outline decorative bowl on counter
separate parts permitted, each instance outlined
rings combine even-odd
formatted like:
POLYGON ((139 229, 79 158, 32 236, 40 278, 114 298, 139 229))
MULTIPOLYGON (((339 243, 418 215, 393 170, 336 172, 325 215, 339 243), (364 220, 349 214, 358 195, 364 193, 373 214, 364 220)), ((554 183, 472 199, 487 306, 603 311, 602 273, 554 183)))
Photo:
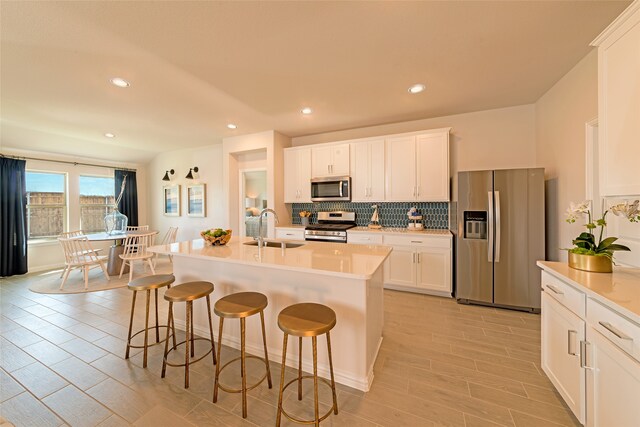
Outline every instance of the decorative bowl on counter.
POLYGON ((226 244, 231 240, 232 230, 229 229, 225 230, 219 228, 213 229, 202 231, 200 234, 203 239, 207 245, 221 246, 226 244))

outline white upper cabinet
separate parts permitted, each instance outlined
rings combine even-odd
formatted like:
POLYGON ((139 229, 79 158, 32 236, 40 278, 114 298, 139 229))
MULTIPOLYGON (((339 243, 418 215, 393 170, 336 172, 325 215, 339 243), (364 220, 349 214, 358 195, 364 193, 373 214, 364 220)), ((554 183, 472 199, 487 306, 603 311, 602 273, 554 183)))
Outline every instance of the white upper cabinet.
POLYGON ((640 176, 635 172, 637 168, 637 160, 640 155, 640 3, 636 0, 591 44, 598 46, 599 100, 598 113, 600 164, 600 192, 604 196, 640 195, 640 176))
POLYGON ((311 173, 311 148, 292 148, 284 150, 284 184, 285 190, 284 198, 285 203, 311 203, 311 190, 310 185, 311 173))
POLYGON ((329 145, 311 148, 312 168, 312 177, 349 176, 349 144, 341 144, 339 145, 329 145))
POLYGON ((385 201, 384 178, 385 164, 385 144, 384 139, 377 139, 353 143, 351 145, 351 156, 352 201, 356 202, 379 201, 385 201))
POLYGON ((386 138, 386 201, 449 201, 449 133, 450 127, 415 136, 403 136, 386 138))

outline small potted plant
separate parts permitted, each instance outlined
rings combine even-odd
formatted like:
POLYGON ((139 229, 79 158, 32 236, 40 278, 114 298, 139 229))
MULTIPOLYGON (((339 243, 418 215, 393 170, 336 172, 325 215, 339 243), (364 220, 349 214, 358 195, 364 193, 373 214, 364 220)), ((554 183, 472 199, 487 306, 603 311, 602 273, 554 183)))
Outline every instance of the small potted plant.
POLYGON ((627 246, 615 243, 619 239, 615 237, 607 237, 603 239, 604 229, 607 225, 606 216, 610 212, 617 216, 625 217, 631 222, 640 222, 639 199, 632 203, 626 202, 614 205, 605 211, 600 219, 593 220, 590 208, 590 201, 585 201, 579 204, 571 203, 567 211, 566 221, 574 224, 579 217, 586 216, 587 220, 585 226, 587 231, 582 233, 571 243, 575 246, 569 249, 569 266, 573 268, 586 271, 607 273, 612 271, 613 257, 615 251, 631 251, 627 246), (599 228, 597 241, 594 231, 599 228))

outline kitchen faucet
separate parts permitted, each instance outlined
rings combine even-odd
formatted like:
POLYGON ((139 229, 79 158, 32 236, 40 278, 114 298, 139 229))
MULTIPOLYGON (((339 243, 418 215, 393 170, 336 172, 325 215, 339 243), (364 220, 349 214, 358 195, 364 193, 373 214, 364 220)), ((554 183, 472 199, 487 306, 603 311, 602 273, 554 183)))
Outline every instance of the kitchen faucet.
POLYGON ((264 239, 262 235, 262 220, 263 214, 266 218, 267 213, 271 212, 274 215, 275 223, 278 224, 278 217, 276 212, 272 209, 268 208, 265 208, 260 212, 259 217, 258 236, 256 239, 258 242, 258 248, 262 248, 264 244, 264 239))

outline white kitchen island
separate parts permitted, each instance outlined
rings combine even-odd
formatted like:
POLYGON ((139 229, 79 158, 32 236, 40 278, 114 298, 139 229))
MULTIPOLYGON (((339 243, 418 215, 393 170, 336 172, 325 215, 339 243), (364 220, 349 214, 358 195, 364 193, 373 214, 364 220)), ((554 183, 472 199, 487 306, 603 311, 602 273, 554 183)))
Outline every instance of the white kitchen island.
MULTIPOLYGON (((215 289, 212 295, 212 305, 220 298, 236 292, 253 291, 265 294, 270 302, 264 313, 269 356, 271 361, 281 362, 283 332, 277 327, 277 316, 282 309, 292 304, 302 302, 315 302, 329 306, 336 312, 337 323, 331 333, 335 380, 340 383, 367 392, 373 379, 373 367, 382 339, 383 315, 383 264, 391 251, 391 247, 375 245, 356 245, 337 243, 304 242, 300 247, 286 249, 245 245, 250 238, 234 238, 226 246, 207 246, 202 239, 152 247, 150 251, 173 256, 173 266, 176 284, 198 280, 214 282, 215 289)), ((247 319, 247 352, 259 356, 263 354, 258 315, 247 319)), ((209 336, 205 299, 194 302, 194 329, 199 335, 209 336)), ((239 321, 226 321, 224 325, 223 344, 239 349, 239 321)), ((326 378, 329 374, 326 339, 318 337, 318 373, 326 378)), ((303 340, 303 370, 312 372, 311 340, 303 340)), ((177 327, 184 327, 185 310, 182 304, 175 304, 174 309, 177 327)), ((298 363, 297 345, 289 345, 287 363, 296 368, 298 363)), ((214 330, 217 341, 218 319, 214 314, 214 330)))

